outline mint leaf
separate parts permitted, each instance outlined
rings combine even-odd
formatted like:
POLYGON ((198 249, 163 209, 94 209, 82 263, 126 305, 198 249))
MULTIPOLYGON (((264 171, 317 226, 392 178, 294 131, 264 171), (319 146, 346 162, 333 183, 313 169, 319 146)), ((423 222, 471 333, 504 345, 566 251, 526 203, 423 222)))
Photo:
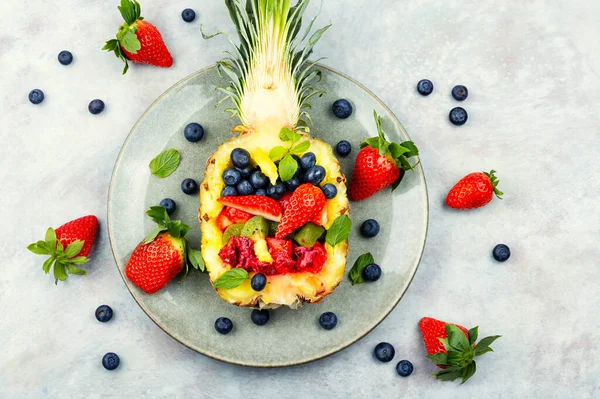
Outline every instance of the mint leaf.
POLYGON ((300 140, 302 137, 301 135, 297 133, 290 129, 283 127, 280 131, 279 137, 282 142, 290 141, 294 143, 300 140))
POLYGON ((469 338, 469 342, 472 346, 477 341, 478 335, 478 326, 477 326, 473 328, 471 328, 468 332, 469 338))
POLYGON ((151 161, 149 165, 151 172, 155 175, 160 178, 166 177, 170 175, 176 170, 179 165, 180 161, 180 155, 178 151, 174 149, 169 149, 162 152, 158 155, 151 161))
POLYGON ((448 335, 448 341, 449 345, 458 350, 462 352, 466 352, 472 350, 468 340, 463 331, 456 326, 452 324, 446 324, 445 329, 448 335))
POLYGON ((399 144, 403 147, 409 150, 410 151, 404 154, 406 158, 408 158, 419 155, 419 153, 418 149, 414 143, 415 142, 410 141, 406 141, 402 143, 399 144))
POLYGON ((336 218, 331 226, 327 232, 325 241, 332 247, 347 239, 350 233, 351 227, 351 221, 347 215, 341 215, 336 218))
POLYGON ((275 146, 277 147, 273 147, 269 153, 269 156, 271 160, 275 161, 281 159, 288 151, 287 149, 282 146, 275 146))
POLYGON ((201 251, 193 249, 190 247, 188 247, 187 252, 187 256, 190 263, 194 268, 203 272, 205 271, 205 266, 204 262, 202 258, 201 251))
POLYGON ((84 245, 84 241, 80 240, 76 240, 69 244, 65 250, 63 254, 63 255, 65 259, 69 259, 76 256, 82 249, 84 245))
POLYGON ((310 148, 310 143, 307 139, 307 141, 304 141, 294 146, 290 151, 293 153, 302 153, 306 151, 310 148))
POLYGON ((280 162, 278 168, 280 177, 283 182, 290 180, 295 174, 298 168, 297 162, 292 156, 288 154, 280 162))
POLYGON ((66 266, 69 274, 83 275, 87 275, 87 272, 84 270, 77 267, 72 264, 67 264, 66 266))
POLYGON ((353 285, 365 282, 363 276, 363 272, 367 265, 374 263, 374 258, 371 253, 365 253, 358 257, 354 264, 349 273, 349 277, 351 280, 353 285))
POLYGON ((214 283, 214 288, 230 289, 235 288, 241 285, 244 281, 250 279, 247 271, 243 269, 239 268, 235 268, 227 271, 217 278, 214 283))

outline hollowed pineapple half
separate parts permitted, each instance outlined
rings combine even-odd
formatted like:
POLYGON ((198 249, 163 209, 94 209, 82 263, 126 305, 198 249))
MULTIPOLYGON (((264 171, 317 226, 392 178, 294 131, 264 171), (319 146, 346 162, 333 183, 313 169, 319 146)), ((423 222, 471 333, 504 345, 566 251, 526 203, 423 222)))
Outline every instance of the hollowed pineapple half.
MULTIPOLYGON (((329 25, 310 34, 313 20, 303 34, 299 35, 302 15, 309 0, 300 0, 293 8, 288 0, 225 0, 226 5, 237 28, 240 43, 233 54, 218 63, 219 70, 232 80, 228 87, 218 89, 234 102, 234 107, 227 110, 240 117, 242 124, 233 130, 241 133, 238 137, 225 141, 208 160, 204 180, 201 185, 199 218, 202 232, 202 255, 212 283, 231 268, 220 259, 219 252, 223 246, 222 233, 215 220, 223 208, 218 200, 225 185, 222 179, 223 170, 231 166, 230 155, 234 148, 244 148, 250 153, 253 165, 258 166, 274 185, 278 177, 277 167, 269 155, 272 147, 289 145, 281 140, 279 134, 282 128, 295 130, 311 143, 308 150, 316 155, 317 163, 326 169, 326 178, 321 184, 332 183, 337 187, 337 197, 327 200, 324 226, 327 230, 337 217, 349 212, 344 176, 330 146, 321 140, 310 138, 306 120, 311 121, 305 109, 311 106, 306 102, 311 96, 324 93, 309 85, 321 75, 307 60, 315 44, 329 25)), ((296 308, 307 302, 316 303, 332 292, 344 275, 348 245, 347 239, 333 246, 326 243, 327 261, 319 273, 292 273, 268 276, 268 283, 262 291, 253 291, 248 279, 236 288, 216 289, 221 298, 234 305, 267 308, 273 308, 284 305, 296 308)), ((260 261, 267 261, 271 258, 264 243, 256 242, 254 251, 260 261)))

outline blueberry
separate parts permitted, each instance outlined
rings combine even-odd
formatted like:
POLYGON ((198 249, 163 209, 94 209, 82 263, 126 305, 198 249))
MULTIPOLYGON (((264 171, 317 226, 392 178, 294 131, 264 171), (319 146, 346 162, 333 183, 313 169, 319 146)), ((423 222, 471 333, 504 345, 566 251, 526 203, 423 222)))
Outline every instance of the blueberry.
POLYGON ((341 140, 343 141, 338 142, 336 146, 336 150, 337 154, 343 157, 347 156, 351 153, 352 149, 351 143, 345 140, 341 140))
POLYGON ((251 286, 254 291, 262 291, 265 287, 267 283, 267 279, 265 275, 261 273, 256 273, 251 279, 251 283, 250 281, 251 286))
POLYGON ((110 352, 104 355, 102 360, 102 364, 105 369, 109 370, 113 370, 117 368, 119 366, 120 362, 119 356, 114 353, 110 352))
POLYGON ((66 50, 62 50, 58 55, 58 59, 59 63, 66 66, 67 65, 72 64, 70 63, 74 60, 73 59, 72 53, 66 50))
POLYGON ((187 140, 194 143, 199 141, 203 138, 204 134, 204 130, 202 126, 199 124, 195 122, 191 123, 189 123, 184 129, 184 135, 187 140))
POLYGON ((291 192, 295 191, 300 185, 301 183, 300 179, 297 177, 292 177, 291 179, 286 182, 285 183, 286 189, 291 192))
POLYGON ((493 256, 496 261, 501 262, 508 260, 511 254, 508 246, 504 244, 499 244, 494 247, 493 252, 493 256))
POLYGON ((407 360, 401 360, 396 366, 396 370, 399 376, 406 377, 412 374, 413 370, 413 366, 411 362, 407 360))
POLYGON ((427 79, 423 79, 418 82, 417 86, 417 90, 421 95, 426 96, 430 95, 433 91, 434 87, 432 82, 431 81, 427 79))
POLYGON ((363 276, 366 281, 368 281, 373 282, 378 280, 381 276, 382 271, 379 265, 375 264, 368 264, 363 271, 363 276))
POLYGON ((468 116, 467 112, 464 108, 460 107, 456 107, 451 110, 449 114, 449 119, 451 123, 457 126, 463 125, 467 122, 468 116))
POLYGON ((319 322, 322 328, 327 329, 325 330, 330 330, 336 327, 338 320, 337 316, 332 312, 325 312, 320 315, 319 322))
POLYGON ((240 168, 238 169, 243 169, 249 166, 250 164, 250 154, 245 149, 239 148, 235 148, 232 152, 230 157, 235 167, 240 168))
POLYGON ((260 196, 267 196, 267 191, 265 189, 261 188, 262 189, 258 189, 255 191, 255 195, 260 196))
POLYGON ((237 196, 238 194, 238 193, 235 187, 231 186, 227 186, 222 190, 221 195, 221 197, 233 196, 237 196))
POLYGON ((254 188, 258 189, 263 188, 267 186, 269 182, 268 178, 260 171, 254 171, 250 176, 250 182, 254 188))
POLYGON ((214 326, 215 330, 219 333, 224 335, 228 334, 232 331, 233 327, 233 325, 232 321, 228 318, 224 317, 220 317, 215 321, 214 326))
POLYGON ((182 11, 182 19, 186 22, 191 22, 195 20, 196 15, 194 10, 189 8, 187 8, 182 11))
POLYGON ((29 101, 34 104, 39 104, 43 101, 45 96, 44 95, 43 91, 39 89, 33 89, 29 94, 29 101))
POLYGON ((299 164, 302 169, 306 171, 307 170, 316 165, 316 158, 315 154, 311 152, 306 152, 300 159, 299 164))
POLYGON ((95 314, 96 319, 101 322, 107 322, 111 320, 113 316, 113 311, 111 307, 107 305, 101 305, 96 309, 95 314))
POLYGON ((324 194, 327 199, 331 199, 335 197, 337 194, 337 189, 335 185, 330 183, 324 184, 321 188, 324 194))
POLYGON ((95 115, 100 113, 104 111, 105 105, 103 101, 99 99, 94 99, 89 103, 88 108, 88 109, 90 113, 95 115))
POLYGON ((253 309, 251 313, 251 319, 253 323, 259 326, 263 326, 263 325, 267 324, 270 318, 270 314, 268 310, 263 310, 253 309))
POLYGON ((198 185, 195 180, 191 179, 192 178, 187 178, 182 181, 181 186, 182 191, 186 194, 190 195, 195 194, 198 190, 198 185))
POLYGON ((278 183, 275 185, 269 185, 266 190, 267 196, 268 196, 273 199, 277 200, 282 198, 285 193, 286 189, 285 185, 282 183, 278 183))
POLYGON ((380 342, 382 343, 377 344, 374 350, 374 354, 377 359, 382 362, 390 362, 394 358, 395 354, 395 350, 393 346, 389 343, 385 342, 380 342))
POLYGON ((233 168, 226 168, 222 175, 222 178, 226 185, 231 186, 235 186, 240 182, 242 178, 241 174, 237 169, 233 168))
POLYGON ((250 182, 247 180, 242 180, 236 187, 236 189, 239 195, 245 196, 246 195, 250 195, 254 194, 254 189, 250 182))
POLYGON ((463 85, 456 85, 452 90, 452 96, 455 100, 460 101, 464 101, 468 96, 468 89, 463 85))
POLYGON ((311 168, 306 172, 305 177, 305 181, 314 185, 319 185, 325 177, 326 172, 324 168, 325 167, 319 166, 321 165, 316 165, 311 168))
POLYGON ((372 219, 366 219, 362 224, 360 228, 360 233, 365 237, 370 238, 374 237, 378 234, 380 230, 380 226, 378 222, 376 220, 372 219))
POLYGON ((244 168, 236 168, 240 173, 243 178, 249 178, 255 171, 255 170, 252 166, 248 166, 244 168))
POLYGON ((164 198, 160 203, 159 205, 165 208, 168 215, 170 215, 174 213, 176 209, 176 205, 175 201, 170 198, 164 198))
POLYGON ((294 160, 296 160, 297 164, 299 165, 301 160, 300 156, 297 155, 297 154, 293 154, 291 155, 294 160))
POLYGON ((332 110, 335 116, 341 119, 345 119, 349 117, 352 113, 353 109, 351 104, 350 103, 350 102, 345 99, 339 99, 334 102, 332 106, 332 110))

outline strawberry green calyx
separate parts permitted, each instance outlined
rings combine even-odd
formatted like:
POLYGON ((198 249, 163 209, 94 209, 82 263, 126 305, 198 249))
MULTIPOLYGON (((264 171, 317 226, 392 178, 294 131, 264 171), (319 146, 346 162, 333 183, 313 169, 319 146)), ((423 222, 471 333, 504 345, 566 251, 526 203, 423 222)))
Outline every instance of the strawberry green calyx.
POLYGON ((468 338, 464 335, 466 334, 453 324, 445 324, 445 329, 449 337, 439 339, 448 353, 441 352, 434 354, 426 355, 432 362, 444 369, 432 375, 437 379, 447 381, 453 381, 461 377, 461 384, 467 381, 476 371, 476 363, 474 359, 476 356, 480 356, 488 352, 494 352, 490 346, 500 335, 486 337, 476 343, 478 336, 478 327, 474 327, 468 331, 468 338))
POLYGON ((137 28, 137 21, 142 20, 141 13, 141 5, 135 0, 121 0, 121 4, 118 8, 125 22, 119 29, 116 38, 108 41, 106 43, 102 49, 110 52, 114 52, 115 56, 120 59, 125 63, 123 74, 127 72, 129 67, 128 62, 121 48, 122 47, 129 52, 135 54, 141 49, 141 44, 136 34, 137 28))
POLYGON ((502 197, 501 196, 505 194, 497 188, 497 186, 499 182, 498 178, 495 175, 496 171, 492 169, 489 173, 485 172, 483 172, 490 180, 490 182, 492 185, 495 194, 498 199, 502 199, 502 197))
POLYGON ((55 278, 55 285, 59 280, 64 282, 67 278, 67 274, 87 275, 86 271, 75 266, 87 263, 89 258, 82 256, 78 256, 84 245, 84 241, 80 240, 71 242, 66 248, 57 238, 56 231, 51 227, 47 231, 44 239, 31 244, 27 247, 29 251, 39 255, 48 255, 50 256, 44 263, 42 268, 47 275, 54 265, 53 273, 55 278))

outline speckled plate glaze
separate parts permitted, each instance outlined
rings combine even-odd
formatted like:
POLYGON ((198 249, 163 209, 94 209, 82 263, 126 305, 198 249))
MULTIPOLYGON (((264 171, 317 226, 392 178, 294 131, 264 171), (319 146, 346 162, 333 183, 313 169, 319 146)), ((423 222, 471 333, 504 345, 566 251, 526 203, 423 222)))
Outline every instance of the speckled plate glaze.
MULTIPOLYGON (((353 222, 346 275, 358 256, 365 252, 371 252, 384 271, 378 282, 352 286, 347 276, 333 293, 319 304, 308 304, 299 310, 281 309, 271 311, 271 321, 261 328, 250 321, 250 310, 227 304, 214 292, 206 274, 192 271, 186 281, 179 284, 179 278, 154 295, 146 295, 126 278, 124 269, 132 250, 153 226, 144 211, 165 197, 172 197, 177 203, 177 211, 172 217, 183 221, 193 228, 187 236, 192 246, 198 248, 200 241, 199 224, 197 220, 199 197, 182 194, 180 182, 189 177, 201 183, 206 160, 222 141, 231 135, 230 130, 239 122, 215 105, 220 96, 214 88, 225 83, 212 66, 180 81, 155 101, 137 122, 128 136, 116 161, 108 198, 108 232, 115 260, 127 287, 136 301, 152 320, 169 335, 193 350, 216 359, 240 365, 267 367, 294 365, 312 361, 334 353, 354 343, 376 327, 396 306, 407 289, 416 271, 424 249, 428 220, 428 199, 425 179, 421 166, 409 173, 394 193, 387 189, 364 201, 351 204, 351 218, 353 222), (162 180, 150 174, 148 166, 151 159, 166 148, 177 148, 183 157, 177 172, 162 180), (205 128, 205 138, 197 143, 186 142, 182 130, 190 122, 200 122, 205 128), (358 231, 360 224, 367 218, 377 219, 381 225, 381 233, 373 239, 362 238, 358 231), (339 322, 335 329, 326 332, 318 325, 318 316, 327 310, 338 314, 339 322), (229 317, 234 323, 234 331, 226 336, 218 334, 213 327, 215 319, 221 316, 229 317)), ((367 137, 376 135, 373 109, 383 116, 383 128, 393 141, 405 141, 410 139, 398 120, 376 96, 354 80, 325 66, 319 66, 323 72, 323 78, 319 85, 327 94, 313 101, 311 134, 333 145, 344 138, 353 144, 353 152, 349 157, 340 159, 344 173, 349 177, 360 142, 367 137), (354 105, 354 112, 350 118, 341 121, 331 113, 331 105, 337 98, 346 98, 354 105)))

